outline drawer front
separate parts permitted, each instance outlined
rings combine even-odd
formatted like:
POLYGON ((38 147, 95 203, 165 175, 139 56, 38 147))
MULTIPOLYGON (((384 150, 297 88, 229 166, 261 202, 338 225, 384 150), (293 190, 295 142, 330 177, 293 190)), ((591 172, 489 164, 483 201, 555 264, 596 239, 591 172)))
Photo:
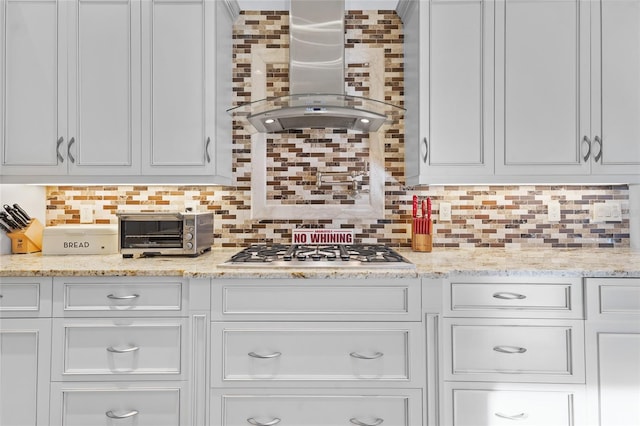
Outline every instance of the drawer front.
POLYGON ((420 391, 397 392, 393 395, 384 394, 378 395, 365 395, 361 394, 351 395, 333 391, 332 394, 315 394, 302 391, 294 394, 262 394, 251 393, 242 395, 226 394, 212 396, 212 412, 210 426, 217 426, 275 425, 316 426, 357 425, 377 425, 406 426, 423 424, 420 413, 420 391))
POLYGON ((591 278, 586 280, 586 286, 588 294, 588 307, 589 319, 617 319, 632 318, 636 321, 640 316, 640 278, 591 278))
POLYGON ((227 386, 232 383, 239 384, 254 384, 261 381, 277 382, 304 381, 328 382, 347 381, 351 384, 369 384, 376 382, 408 382, 420 379, 412 364, 418 364, 420 357, 416 352, 421 349, 419 324, 398 323, 394 326, 372 324, 350 323, 340 326, 317 323, 299 324, 276 323, 267 326, 257 323, 236 323, 228 325, 213 323, 212 351, 214 362, 212 377, 213 386, 227 386))
POLYGON ((183 302, 184 284, 181 279, 159 278, 138 279, 126 278, 93 278, 56 280, 54 284, 54 316, 95 316, 95 312, 100 312, 100 316, 121 316, 182 314, 184 310, 183 302))
POLYGON ((510 277, 493 277, 484 279, 478 278, 467 280, 458 278, 449 282, 445 296, 445 316, 462 317, 536 318, 583 318, 582 291, 581 279, 576 278, 554 279, 532 278, 519 282, 510 277))
POLYGON ((446 379, 451 380, 488 380, 518 382, 539 382, 584 383, 584 334, 582 321, 544 321, 540 320, 535 322, 520 320, 484 320, 476 319, 454 320, 445 320, 446 379))
POLYGON ((52 389, 52 409, 51 424, 70 426, 105 425, 168 426, 178 426, 186 423, 182 418, 185 412, 183 390, 177 386, 154 387, 150 386, 132 386, 110 387, 99 384, 94 384, 90 387, 79 385, 71 387, 62 387, 54 385, 52 389))
POLYGON ((529 426, 571 426, 576 425, 575 420, 578 415, 575 403, 576 395, 570 391, 544 390, 532 391, 499 390, 487 389, 452 389, 447 392, 445 423, 452 426, 499 426, 515 424, 529 426))
POLYGON ((213 280, 212 296, 212 318, 222 320, 255 320, 259 319, 274 320, 332 320, 421 321, 420 294, 421 290, 420 281, 416 279, 388 280, 342 280, 338 279, 322 280, 271 279, 253 280, 213 280))
POLYGON ((51 299, 52 289, 51 278, 0 278, 0 317, 39 317, 51 315, 51 299))
POLYGON ((157 379, 166 380, 173 379, 180 379, 183 369, 181 364, 184 357, 182 349, 185 345, 186 329, 185 320, 176 319, 166 320, 114 320, 54 319, 53 351, 54 357, 53 380, 96 380, 96 376, 100 376, 102 380, 131 380, 133 376, 144 380, 157 379))

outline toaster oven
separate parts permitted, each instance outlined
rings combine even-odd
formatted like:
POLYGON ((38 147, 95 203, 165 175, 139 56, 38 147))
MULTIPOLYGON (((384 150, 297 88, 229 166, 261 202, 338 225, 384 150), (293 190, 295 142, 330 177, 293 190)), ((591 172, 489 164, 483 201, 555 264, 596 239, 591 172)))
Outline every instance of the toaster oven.
POLYGON ((213 242, 213 212, 202 213, 198 212, 146 212, 132 213, 118 212, 118 244, 119 250, 123 257, 144 256, 178 255, 187 256, 197 256, 211 249, 213 242))

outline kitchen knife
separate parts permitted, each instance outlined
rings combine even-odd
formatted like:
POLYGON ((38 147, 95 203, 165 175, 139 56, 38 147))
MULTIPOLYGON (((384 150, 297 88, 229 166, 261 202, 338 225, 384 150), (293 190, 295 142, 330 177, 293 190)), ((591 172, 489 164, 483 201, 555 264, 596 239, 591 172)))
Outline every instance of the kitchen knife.
POLYGON ((417 195, 413 195, 412 215, 412 217, 415 219, 417 217, 418 205, 418 199, 417 195))
POLYGON ((27 213, 19 204, 15 203, 13 205, 14 209, 18 211, 27 222, 31 222, 31 218, 27 213))
POLYGON ((3 219, 0 219, 0 228, 6 232, 10 233, 14 231, 3 219))
POLYGON ((427 197, 426 203, 427 205, 427 234, 431 234, 431 219, 432 207, 432 203, 430 197, 427 197))
POLYGON ((15 221, 14 221, 12 217, 5 212, 0 212, 0 217, 4 222, 6 224, 10 227, 15 230, 17 230, 21 229, 21 226, 15 221))
POLYGON ((27 221, 21 216, 19 212, 15 211, 10 205, 4 203, 3 207, 6 212, 10 218, 18 224, 20 228, 24 227, 28 225, 28 221, 27 221))

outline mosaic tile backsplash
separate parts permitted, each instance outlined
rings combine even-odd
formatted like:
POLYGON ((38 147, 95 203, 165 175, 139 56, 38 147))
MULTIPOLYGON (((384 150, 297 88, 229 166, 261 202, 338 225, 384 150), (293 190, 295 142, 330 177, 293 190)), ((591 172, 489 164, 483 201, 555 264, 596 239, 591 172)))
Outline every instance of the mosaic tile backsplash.
MULTIPOLYGON (((378 219, 278 220, 251 220, 251 138, 240 126, 235 126, 233 171, 237 185, 228 187, 180 186, 47 186, 47 226, 79 222, 81 205, 93 205, 95 223, 117 223, 116 211, 180 211, 195 205, 199 211, 214 211, 215 247, 241 247, 255 243, 290 243, 292 228, 301 227, 349 228, 354 230, 357 242, 386 244, 396 247, 410 247, 411 196, 431 197, 434 209, 434 247, 629 247, 629 191, 627 186, 440 186, 413 188, 404 186, 404 161, 403 122, 389 128, 384 137, 385 194, 384 217, 378 219), (591 223, 590 212, 593 203, 615 200, 621 202, 623 221, 614 223, 591 223), (561 208, 561 221, 548 222, 546 207, 550 200, 559 200, 561 208), (439 221, 439 202, 450 202, 452 207, 452 221, 439 221)), ((363 171, 370 146, 368 137, 350 133, 310 131, 272 135, 267 174, 270 200, 280 200, 284 203, 314 202, 343 205, 346 210, 354 200, 330 188, 315 188, 316 171, 363 171)), ((345 93, 368 97, 377 78, 372 77, 368 63, 356 60, 362 56, 350 54, 357 49, 381 49, 384 55, 384 100, 399 105, 404 103, 402 40, 402 24, 395 11, 347 11, 345 24, 346 34, 345 56, 347 64, 345 76, 345 93)), ((251 67, 255 49, 288 49, 288 12, 276 11, 242 12, 234 30, 234 97, 237 104, 250 101, 252 88, 251 67)), ((277 63, 269 65, 266 90, 269 96, 288 94, 288 64, 277 63)))
POLYGON ((385 218, 373 221, 303 220, 251 221, 250 216, 250 202, 246 191, 228 187, 131 186, 108 187, 92 186, 87 187, 57 186, 47 187, 47 225, 79 222, 80 206, 93 205, 95 223, 117 223, 116 210, 135 211, 182 210, 187 206, 196 205, 199 211, 214 211, 215 247, 240 247, 255 243, 290 243, 291 229, 299 227, 353 228, 358 242, 382 243, 397 247, 410 247, 411 198, 414 193, 421 198, 432 197, 434 209, 434 247, 441 247, 618 247, 629 247, 629 207, 627 186, 438 186, 410 189, 397 185, 387 189, 385 218), (593 203, 617 200, 622 206, 623 222, 591 223, 590 214, 593 203), (549 200, 559 200, 561 208, 561 222, 548 222, 546 206, 549 200), (452 222, 439 221, 439 203, 444 201, 452 204, 452 222))

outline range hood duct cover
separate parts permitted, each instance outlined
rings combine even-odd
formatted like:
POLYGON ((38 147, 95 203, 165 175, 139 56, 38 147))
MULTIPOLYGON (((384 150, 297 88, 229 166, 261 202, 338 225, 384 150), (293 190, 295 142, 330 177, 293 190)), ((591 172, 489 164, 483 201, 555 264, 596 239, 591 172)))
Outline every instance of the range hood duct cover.
POLYGON ((389 124, 395 121, 404 113, 404 109, 381 101, 344 94, 345 47, 344 0, 291 0, 290 18, 289 87, 291 95, 261 100, 238 106, 227 110, 251 132, 271 133, 305 128, 354 130, 362 132, 375 132, 384 124, 389 124))

